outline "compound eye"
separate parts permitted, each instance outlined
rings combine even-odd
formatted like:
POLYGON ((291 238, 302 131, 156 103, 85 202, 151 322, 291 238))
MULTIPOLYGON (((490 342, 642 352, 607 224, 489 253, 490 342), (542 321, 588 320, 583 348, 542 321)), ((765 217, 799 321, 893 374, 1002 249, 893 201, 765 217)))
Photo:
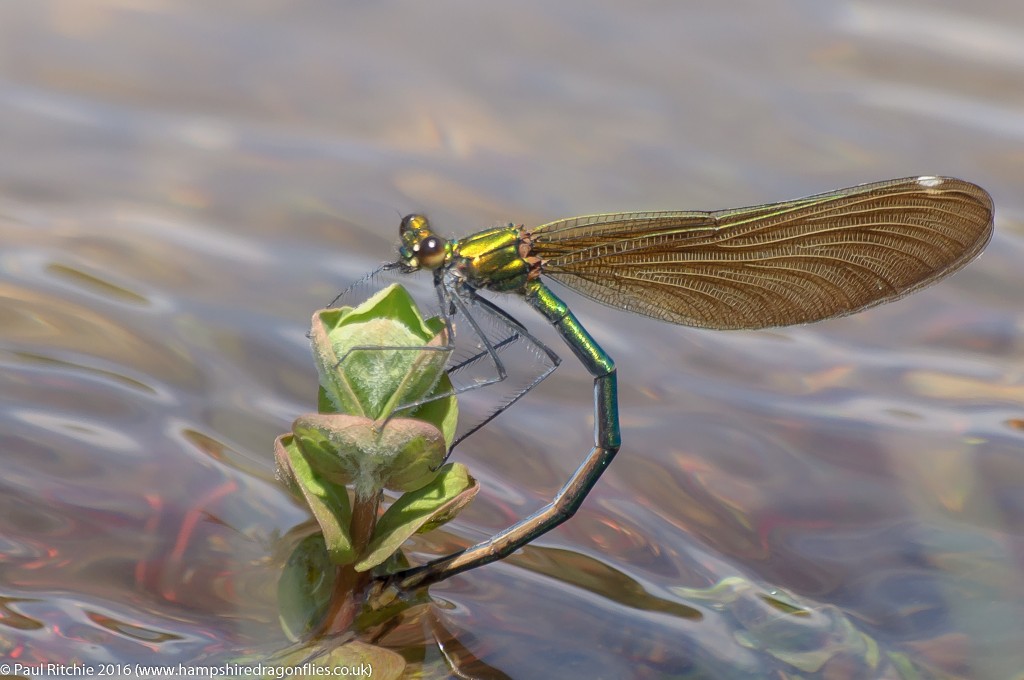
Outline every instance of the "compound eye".
POLYGON ((430 269, 435 269, 444 263, 447 253, 446 240, 435 236, 428 236, 419 242, 414 249, 415 255, 421 266, 430 269))
POLYGON ((418 214, 410 214, 403 217, 400 226, 400 235, 404 235, 408 233, 414 233, 420 231, 426 231, 430 229, 430 225, 426 216, 418 214))

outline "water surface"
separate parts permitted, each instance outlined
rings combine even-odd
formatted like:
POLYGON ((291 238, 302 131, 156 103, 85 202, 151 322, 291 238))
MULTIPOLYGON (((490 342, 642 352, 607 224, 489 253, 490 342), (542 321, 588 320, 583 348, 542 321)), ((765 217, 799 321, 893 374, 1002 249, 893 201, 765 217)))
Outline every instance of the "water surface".
MULTIPOLYGON (((779 200, 887 177, 942 173, 977 181, 996 198, 998 233, 985 256, 955 277, 898 303, 825 324, 757 333, 718 333, 673 327, 607 310, 566 291, 565 298, 619 365, 624 446, 577 517, 517 556, 431 588, 437 607, 383 642, 441 675, 437 637, 480 677, 778 677, 796 662, 760 653, 755 623, 698 592, 722 582, 747 584, 755 594, 782 588, 820 618, 847 621, 887 651, 957 677, 1016 678, 1024 664, 1024 314, 1019 299, 1024 283, 1024 10, 1018 2, 755 2, 365 3, 254 1, 11 0, 0 6, 0 399, 0 505, 0 655, 24 661, 171 664, 273 652, 287 644, 276 620, 274 539, 307 518, 273 479, 271 441, 312 405, 316 384, 305 334, 310 314, 363 272, 392 257, 400 214, 425 211, 442 233, 454 236, 510 221, 532 225, 575 214, 640 209, 714 209, 779 200)), ((426 559, 482 539, 547 502, 592 444, 591 387, 587 374, 568 360, 554 377, 456 452, 484 485, 478 500, 441 537, 416 543, 413 558, 426 559)))

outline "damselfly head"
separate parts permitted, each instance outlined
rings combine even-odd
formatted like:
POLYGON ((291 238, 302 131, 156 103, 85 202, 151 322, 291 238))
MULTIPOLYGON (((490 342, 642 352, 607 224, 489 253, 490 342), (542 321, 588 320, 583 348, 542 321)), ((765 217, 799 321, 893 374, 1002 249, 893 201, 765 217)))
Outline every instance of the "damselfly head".
POLYGON ((400 227, 401 244, 399 250, 403 265, 407 268, 413 270, 423 268, 432 270, 442 266, 447 259, 450 248, 446 240, 434 234, 426 216, 418 214, 409 214, 402 219, 400 227))

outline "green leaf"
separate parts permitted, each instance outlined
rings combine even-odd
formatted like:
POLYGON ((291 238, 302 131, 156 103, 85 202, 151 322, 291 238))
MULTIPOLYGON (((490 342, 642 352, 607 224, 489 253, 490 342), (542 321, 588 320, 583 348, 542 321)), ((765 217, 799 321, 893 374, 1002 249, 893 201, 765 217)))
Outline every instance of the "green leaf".
MULTIPOLYGON (((331 439, 330 432, 307 422, 305 418, 301 417, 293 422, 292 433, 295 443, 302 452, 307 462, 318 477, 343 486, 353 481, 357 464, 351 460, 352 456, 338 450, 338 445, 331 439)), ((369 431, 372 437, 373 421, 366 418, 338 414, 329 417, 341 420, 343 424, 369 431)))
POLYGON ((317 413, 339 413, 341 412, 332 401, 322 385, 318 388, 317 403, 317 413))
MULTIPOLYGON (((345 374, 337 370, 340 359, 336 355, 329 336, 330 330, 337 327, 341 320, 342 316, 351 312, 351 308, 318 310, 312 317, 310 338, 322 393, 332 405, 331 412, 340 412, 355 415, 366 415, 355 388, 347 379, 345 374)), ((322 407, 318 410, 324 411, 322 407)))
MULTIPOLYGON (((429 400, 418 408, 411 411, 410 416, 433 424, 439 428, 443 433, 447 448, 451 448, 455 437, 459 412, 457 398, 453 393, 453 387, 448 375, 444 373, 428 396, 429 400), (436 395, 450 393, 443 398, 436 395)), ((321 386, 318 390, 317 401, 317 411, 322 414, 341 413, 332 401, 325 389, 321 386)))
MULTIPOLYGON (((453 393, 448 396, 431 400, 412 412, 412 417, 431 423, 442 432, 447 450, 451 448, 455 438, 458 416, 458 402, 453 393)), ((453 386, 446 372, 441 377, 431 394, 431 397, 453 391, 453 386)))
POLYGON ((352 482, 357 496, 367 497, 382 488, 405 492, 418 488, 433 480, 447 450, 442 432, 429 423, 417 419, 393 418, 381 427, 369 419, 341 414, 311 414, 297 418, 293 425, 295 436, 309 463, 324 477, 330 480, 343 480, 352 482))
POLYGON ((286 447, 293 445, 293 436, 290 434, 285 434, 275 440, 275 449, 274 453, 276 466, 276 477, 280 482, 284 484, 292 496, 297 500, 304 500, 304 495, 297 479, 293 471, 286 447))
POLYGON ((334 483, 320 475, 313 469, 294 437, 290 434, 278 437, 275 443, 275 458, 286 462, 292 475, 323 532, 330 558, 333 563, 341 565, 350 563, 356 558, 350 535, 351 515, 351 508, 347 490, 344 485, 334 483))
POLYGON ((346 357, 336 370, 352 388, 359 398, 363 414, 377 420, 390 416, 398 405, 414 402, 426 396, 438 381, 449 353, 423 349, 425 343, 397 322, 386 318, 372 320, 359 324, 345 326, 344 331, 330 334, 335 357, 346 357), (352 349, 356 347, 369 347, 369 349, 352 349))
POLYGON ((318 533, 308 536, 295 546, 278 580, 278 606, 280 623, 286 635, 294 642, 303 639, 322 618, 330 600, 336 574, 336 569, 329 559, 323 535, 318 533))
POLYGON ((439 349, 445 344, 444 324, 438 319, 424 321, 408 293, 401 286, 391 285, 355 308, 321 310, 314 316, 310 334, 324 395, 332 406, 320 411, 345 413, 379 419, 390 416, 399 406, 421 400, 432 392, 443 372, 451 351, 439 349))
POLYGON ((387 559, 407 539, 426 526, 436 526, 450 519, 474 497, 479 489, 477 482, 469 475, 465 466, 457 463, 443 466, 431 483, 416 490, 406 493, 396 500, 380 518, 366 550, 354 567, 359 571, 364 571, 372 568, 387 559))
POLYGON ((428 341, 440 332, 424 321, 414 301, 404 287, 399 284, 391 284, 375 294, 343 316, 343 325, 358 324, 372 319, 387 318, 394 319, 418 337, 421 342, 428 341))

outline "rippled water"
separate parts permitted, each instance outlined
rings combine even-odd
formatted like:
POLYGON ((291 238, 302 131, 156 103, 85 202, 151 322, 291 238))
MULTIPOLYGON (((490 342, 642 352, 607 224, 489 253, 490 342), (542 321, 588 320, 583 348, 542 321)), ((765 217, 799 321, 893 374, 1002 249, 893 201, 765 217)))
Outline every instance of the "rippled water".
MULTIPOLYGON (((0 5, 0 442, 0 656, 21 661, 179 663, 271 652, 287 644, 276 621, 274 539, 307 517, 273 480, 271 441, 312 404, 316 384, 305 336, 309 315, 360 274, 392 256, 399 214, 425 210, 441 231, 456 235, 513 220, 531 225, 575 214, 634 209, 713 209, 789 198, 871 180, 919 174, 959 175, 987 187, 997 201, 997 234, 986 255, 954 278, 893 305, 819 325, 759 333, 712 333, 638 319, 564 295, 619 366, 624 444, 618 458, 576 518, 519 555, 436 586, 430 626, 405 626, 383 642, 438 671, 436 637, 478 677, 782 677, 797 661, 758 655, 761 609, 704 599, 701 588, 740 582, 757 594, 782 588, 823 621, 847 621, 882 648, 956 676, 1003 679, 1024 669, 1024 270, 1024 10, 1019 2, 757 2, 353 3, 315 1, 10 0, 0 5)), ((548 500, 591 444, 590 378, 569 360, 554 377, 456 451, 484 485, 480 496, 440 540, 416 544, 418 560, 477 541, 548 500)))

